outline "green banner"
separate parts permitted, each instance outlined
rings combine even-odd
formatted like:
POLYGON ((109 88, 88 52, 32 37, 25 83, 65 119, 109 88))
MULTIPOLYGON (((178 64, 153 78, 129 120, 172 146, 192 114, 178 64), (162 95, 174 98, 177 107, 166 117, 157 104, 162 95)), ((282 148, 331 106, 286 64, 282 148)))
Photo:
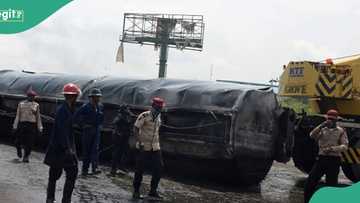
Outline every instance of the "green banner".
POLYGON ((310 203, 356 203, 360 201, 359 199, 360 183, 356 183, 356 184, 346 187, 342 188, 330 187, 325 187, 316 192, 311 199, 310 203))
POLYGON ((73 0, 0 0, 0 34, 10 34, 22 32, 32 28, 40 23, 65 5, 73 0))

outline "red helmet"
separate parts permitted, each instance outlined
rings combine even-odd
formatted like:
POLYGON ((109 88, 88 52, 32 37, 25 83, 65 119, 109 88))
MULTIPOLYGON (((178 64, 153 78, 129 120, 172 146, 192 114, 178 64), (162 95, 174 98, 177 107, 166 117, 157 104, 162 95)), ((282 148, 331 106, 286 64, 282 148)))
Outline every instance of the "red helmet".
POLYGON ((164 107, 165 106, 165 102, 162 98, 158 97, 154 97, 152 100, 152 105, 160 107, 164 107))
POLYGON ((28 93, 26 93, 28 97, 33 97, 37 96, 37 93, 30 88, 27 92, 28 93))
POLYGON ((326 118, 329 119, 338 119, 338 111, 333 109, 332 109, 328 110, 328 111, 326 115, 326 118))
POLYGON ((66 95, 77 95, 81 94, 81 92, 80 88, 76 85, 72 83, 67 83, 69 84, 64 85, 63 90, 63 94, 66 95))

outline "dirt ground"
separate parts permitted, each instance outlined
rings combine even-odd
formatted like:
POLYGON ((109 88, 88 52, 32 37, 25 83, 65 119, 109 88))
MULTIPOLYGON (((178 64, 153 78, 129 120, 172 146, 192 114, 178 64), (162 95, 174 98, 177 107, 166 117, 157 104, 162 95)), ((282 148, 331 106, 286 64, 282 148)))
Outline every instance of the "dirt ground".
MULTIPOLYGON (((275 163, 267 177, 259 186, 245 188, 241 188, 208 182, 192 180, 188 180, 185 178, 178 178, 168 175, 161 180, 159 191, 165 198, 165 202, 174 202, 178 203, 189 202, 227 202, 250 203, 303 203, 303 186, 306 176, 297 170, 291 162, 287 164, 275 163)), ((16 156, 16 151, 14 147, 2 144, 0 144, 0 203, 38 203, 45 202, 48 171, 48 167, 42 163, 44 154, 35 152, 32 153, 30 163, 22 163, 16 156)), ((112 177, 108 176, 109 167, 101 166, 103 173, 99 175, 86 178, 78 178, 73 196, 73 202, 90 203, 102 203, 135 202, 131 200, 131 184, 133 173, 132 171, 127 175, 112 177)), ((61 193, 64 180, 64 175, 58 183, 56 197, 59 203, 61 199, 61 193)), ((144 179, 143 191, 144 195, 149 187, 150 177, 146 176, 144 179)), ((341 182, 348 182, 347 179, 341 176, 341 182)))

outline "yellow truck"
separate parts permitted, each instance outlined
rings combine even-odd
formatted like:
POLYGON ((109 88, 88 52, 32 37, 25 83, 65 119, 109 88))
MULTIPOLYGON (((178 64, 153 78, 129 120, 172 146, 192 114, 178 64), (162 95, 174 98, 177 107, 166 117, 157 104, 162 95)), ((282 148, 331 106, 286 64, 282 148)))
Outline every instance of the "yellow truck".
POLYGON ((308 134, 315 126, 324 120, 323 115, 330 109, 334 109, 338 110, 341 116, 340 125, 346 128, 349 137, 350 147, 348 151, 342 154, 342 168, 346 176, 351 180, 355 182, 360 181, 360 55, 354 55, 352 56, 325 60, 320 62, 304 61, 292 61, 283 67, 284 69, 279 81, 279 93, 280 99, 286 99, 286 97, 296 97, 306 99, 310 107, 312 114, 301 113, 295 128, 295 142, 293 150, 293 159, 296 167, 305 172, 309 172, 314 164, 316 154, 318 150, 317 145, 314 141, 309 138, 308 134))

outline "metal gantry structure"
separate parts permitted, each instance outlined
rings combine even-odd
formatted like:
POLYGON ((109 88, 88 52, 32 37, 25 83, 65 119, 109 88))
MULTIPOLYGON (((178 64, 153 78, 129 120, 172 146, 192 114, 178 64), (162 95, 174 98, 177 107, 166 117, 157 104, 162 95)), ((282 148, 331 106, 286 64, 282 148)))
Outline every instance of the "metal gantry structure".
POLYGON ((165 78, 167 70, 168 48, 175 48, 181 50, 187 50, 202 51, 204 35, 204 24, 202 15, 165 14, 154 14, 132 13, 125 13, 124 16, 123 27, 123 31, 120 37, 121 43, 132 43, 144 45, 153 45, 157 51, 160 47, 159 64, 159 78, 165 78))

